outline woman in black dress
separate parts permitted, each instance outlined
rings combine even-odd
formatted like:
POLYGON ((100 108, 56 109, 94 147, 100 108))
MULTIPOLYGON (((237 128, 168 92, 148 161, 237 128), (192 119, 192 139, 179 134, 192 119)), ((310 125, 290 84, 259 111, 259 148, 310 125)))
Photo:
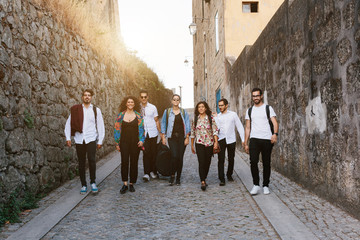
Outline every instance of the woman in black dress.
POLYGON ((114 137, 116 144, 116 148, 121 154, 121 173, 123 185, 119 193, 124 194, 129 188, 130 192, 135 192, 134 184, 136 183, 138 172, 138 160, 139 156, 140 148, 143 148, 143 144, 145 139, 144 128, 144 121, 140 113, 140 105, 137 97, 129 96, 124 98, 119 108, 119 114, 115 123, 114 132, 114 137), (129 170, 129 164, 130 166, 130 186, 128 186, 129 170))

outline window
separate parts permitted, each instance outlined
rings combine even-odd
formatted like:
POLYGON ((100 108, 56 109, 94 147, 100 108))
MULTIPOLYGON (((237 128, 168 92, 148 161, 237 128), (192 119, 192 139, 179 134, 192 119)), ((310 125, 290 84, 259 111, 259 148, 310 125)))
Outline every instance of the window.
POLYGON ((258 2, 243 2, 242 5, 242 9, 243 13, 257 13, 258 11, 258 2))
POLYGON ((219 88, 216 92, 216 109, 217 113, 220 113, 220 109, 219 108, 218 103, 221 98, 221 89, 219 88))
POLYGON ((202 2, 202 17, 204 20, 204 0, 202 2))
POLYGON ((215 34, 216 34, 215 38, 216 50, 216 54, 219 50, 219 21, 218 12, 216 12, 215 19, 215 34))
POLYGON ((204 83, 206 81, 207 75, 207 67, 206 56, 205 51, 203 55, 204 65, 203 73, 204 77, 204 83))

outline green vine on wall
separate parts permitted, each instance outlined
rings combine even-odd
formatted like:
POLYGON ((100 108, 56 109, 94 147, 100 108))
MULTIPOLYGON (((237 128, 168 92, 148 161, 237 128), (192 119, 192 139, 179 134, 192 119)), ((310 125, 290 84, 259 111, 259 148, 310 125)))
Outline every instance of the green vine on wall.
POLYGON ((19 196, 20 188, 16 188, 11 194, 9 198, 5 203, 1 204, 0 205, 0 228, 2 227, 1 226, 8 222, 11 223, 15 223, 20 222, 19 214, 24 210, 38 208, 38 203, 40 199, 40 197, 33 193, 27 188, 25 190, 24 196, 20 199, 19 196))
POLYGON ((25 110, 24 113, 24 120, 27 127, 31 129, 34 127, 34 118, 30 112, 31 111, 25 110))

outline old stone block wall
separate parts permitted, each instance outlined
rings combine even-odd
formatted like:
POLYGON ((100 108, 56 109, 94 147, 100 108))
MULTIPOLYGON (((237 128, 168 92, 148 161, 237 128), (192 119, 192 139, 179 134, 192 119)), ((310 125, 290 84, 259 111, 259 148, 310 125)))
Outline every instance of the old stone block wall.
POLYGON ((245 49, 230 70, 231 103, 236 104, 236 108, 244 123, 245 110, 251 105, 250 90, 257 86, 265 90, 265 100, 274 107, 280 126, 279 142, 273 150, 272 166, 291 179, 303 185, 315 193, 343 207, 360 218, 360 117, 360 2, 356 0, 288 0, 283 4, 264 30, 254 45, 245 49))
POLYGON ((124 88, 127 79, 114 62, 104 61, 89 47, 80 36, 73 32, 68 31, 62 24, 54 19, 51 14, 28 1, 16 0, 1 0, 0 5, 0 99, 0 202, 4 201, 11 192, 18 188, 23 189, 27 188, 35 192, 54 188, 66 180, 76 175, 77 164, 74 147, 70 148, 65 147, 64 127, 71 106, 81 102, 82 89, 91 88, 95 90, 94 102, 102 111, 105 120, 106 134, 103 148, 98 151, 98 157, 102 156, 114 150, 112 131, 118 107, 122 98, 129 90, 124 88))

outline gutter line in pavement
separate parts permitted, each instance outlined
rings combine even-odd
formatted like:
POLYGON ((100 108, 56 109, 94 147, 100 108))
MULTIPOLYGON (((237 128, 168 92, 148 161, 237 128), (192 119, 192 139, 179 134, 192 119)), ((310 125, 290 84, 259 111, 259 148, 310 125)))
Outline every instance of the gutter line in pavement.
MULTIPOLYGON (((309 228, 305 226, 280 199, 276 194, 272 193, 265 195, 262 193, 259 194, 252 197, 256 203, 282 239, 287 240, 301 240, 318 239, 310 230, 309 228)), ((237 150, 235 157, 235 164, 234 169, 237 174, 247 189, 249 192, 253 186, 250 166, 240 156, 243 154, 237 150)))

